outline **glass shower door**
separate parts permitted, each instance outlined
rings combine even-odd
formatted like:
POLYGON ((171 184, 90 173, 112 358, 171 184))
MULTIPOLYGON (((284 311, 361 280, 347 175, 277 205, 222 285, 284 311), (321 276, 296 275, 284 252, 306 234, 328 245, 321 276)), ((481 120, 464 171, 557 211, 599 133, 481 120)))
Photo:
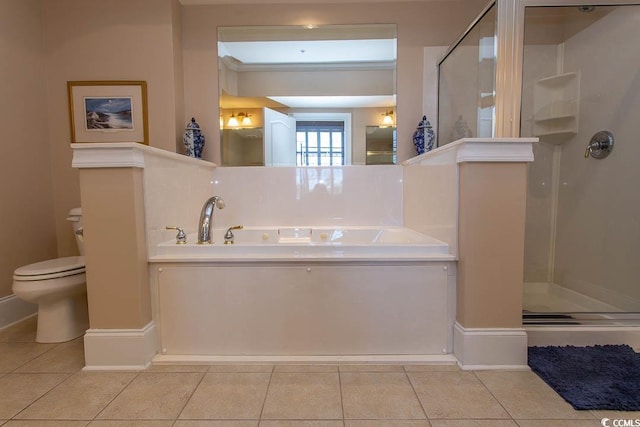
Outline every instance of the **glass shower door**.
POLYGON ((640 5, 621 6, 591 6, 529 7, 525 8, 525 32, 521 118, 521 137, 536 136, 541 140, 534 147, 535 159, 529 170, 525 244, 524 323, 589 324, 637 322, 640 305, 640 152, 639 128, 640 108, 640 45, 635 41, 640 39, 640 5), (603 131, 612 134, 613 148, 609 153, 602 134, 593 141, 592 137, 603 131))
POLYGON ((441 146, 463 138, 480 137, 493 137, 494 131, 496 72, 496 5, 490 5, 473 24, 470 30, 450 48, 438 64, 439 83, 438 88, 438 123, 437 144, 441 146))

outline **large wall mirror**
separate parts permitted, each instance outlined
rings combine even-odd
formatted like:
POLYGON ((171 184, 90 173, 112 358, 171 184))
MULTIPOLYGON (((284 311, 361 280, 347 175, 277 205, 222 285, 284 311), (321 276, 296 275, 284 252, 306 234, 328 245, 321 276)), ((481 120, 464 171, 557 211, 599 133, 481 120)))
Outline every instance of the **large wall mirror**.
POLYGON ((397 29, 395 24, 364 25, 222 27, 218 29, 220 126, 221 130, 221 162, 223 166, 271 166, 298 165, 302 166, 367 164, 367 135, 371 135, 371 127, 394 127, 396 108, 397 29))

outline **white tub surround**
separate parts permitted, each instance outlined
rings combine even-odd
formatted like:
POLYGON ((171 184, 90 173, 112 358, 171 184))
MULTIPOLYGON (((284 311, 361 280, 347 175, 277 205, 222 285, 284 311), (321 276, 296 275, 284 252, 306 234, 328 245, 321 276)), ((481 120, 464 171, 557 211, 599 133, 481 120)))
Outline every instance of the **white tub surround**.
POLYGON ((156 317, 160 330, 161 354, 154 359, 154 363, 219 362, 294 362, 392 361, 397 362, 452 362, 450 328, 455 314, 452 302, 455 283, 455 265, 451 263, 410 263, 406 262, 348 263, 323 262, 315 260, 311 262, 179 263, 157 264, 151 268, 152 285, 157 307, 156 317))
POLYGON ((403 192, 403 168, 395 165, 378 165, 372 166, 296 167, 228 167, 216 168, 213 175, 213 194, 221 196, 227 202, 224 210, 216 210, 214 217, 216 227, 223 228, 239 224, 249 227, 298 226, 327 227, 379 227, 402 226, 403 192))
POLYGON ((214 173, 215 194, 225 198, 226 208, 216 211, 212 245, 197 245, 196 235, 187 235, 188 244, 176 244, 175 232, 169 232, 170 239, 156 246, 150 258, 154 314, 160 330, 161 354, 154 358, 154 363, 231 362, 422 362, 449 363, 453 362, 451 328, 455 312, 455 259, 446 243, 402 226, 402 168, 397 166, 296 168, 221 168, 214 173), (240 224, 244 227, 234 231, 234 244, 223 244, 226 227, 240 224), (283 221, 281 227, 273 226, 274 220, 283 221))
POLYGON ((459 358, 462 366, 521 366, 513 355, 527 346, 514 345, 508 355, 489 358, 482 350, 507 336, 521 341, 522 258, 526 162, 530 161, 531 140, 469 140, 452 143, 398 166, 242 168, 217 168, 212 164, 134 144, 74 144, 75 166, 81 168, 82 207, 86 214, 87 271, 91 329, 87 341, 92 370, 146 365, 153 346, 160 352, 153 360, 162 363, 218 361, 406 361, 452 362, 452 354, 459 358), (226 209, 214 211, 215 245, 208 247, 174 245, 175 231, 164 230, 165 225, 182 226, 193 240, 202 203, 213 194, 226 200, 226 209), (129 153, 129 164, 108 153, 106 163, 83 160, 93 151, 129 153), (236 244, 224 246, 220 233, 235 224, 246 228, 236 231, 236 244), (298 234, 273 236, 274 229, 312 228, 307 241, 298 234), (96 357, 114 338, 126 354, 96 357), (454 321, 463 338, 454 346, 454 321), (484 146, 492 155, 482 154, 484 146))
MULTIPOLYGON (((175 239, 156 246, 156 255, 150 257, 153 304, 160 331, 161 351, 153 363, 221 362, 418 362, 449 363, 453 361, 451 327, 455 317, 455 259, 444 242, 402 227, 355 227, 335 228, 293 227, 250 227, 235 231, 235 244, 222 244, 225 230, 214 230, 212 245, 177 244, 175 239)), ((196 242, 195 236, 187 236, 187 241, 196 242)))
POLYGON ((154 359, 154 364, 199 361, 342 362, 347 361, 452 361, 451 327, 455 314, 455 258, 446 243, 402 226, 403 168, 399 166, 351 166, 339 167, 217 168, 214 174, 214 193, 225 200, 226 208, 214 212, 214 245, 197 245, 193 236, 189 236, 187 245, 175 245, 175 232, 167 232, 166 242, 156 246, 154 254, 150 256, 155 318, 159 325, 162 353, 154 359), (244 225, 243 229, 234 231, 236 244, 224 246, 224 230, 234 225, 244 225))

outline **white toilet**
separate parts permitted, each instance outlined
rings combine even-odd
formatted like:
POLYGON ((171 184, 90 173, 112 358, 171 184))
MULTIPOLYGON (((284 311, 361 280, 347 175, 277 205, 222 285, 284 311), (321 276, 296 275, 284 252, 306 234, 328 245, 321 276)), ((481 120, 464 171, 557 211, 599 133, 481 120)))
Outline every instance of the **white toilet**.
POLYGON ((82 213, 80 208, 75 208, 70 211, 67 219, 72 223, 81 256, 76 256, 54 259, 23 266, 14 271, 12 292, 19 298, 38 305, 38 315, 36 341, 42 343, 52 343, 69 341, 84 334, 88 327, 88 316, 86 286, 85 263, 82 238, 82 213))

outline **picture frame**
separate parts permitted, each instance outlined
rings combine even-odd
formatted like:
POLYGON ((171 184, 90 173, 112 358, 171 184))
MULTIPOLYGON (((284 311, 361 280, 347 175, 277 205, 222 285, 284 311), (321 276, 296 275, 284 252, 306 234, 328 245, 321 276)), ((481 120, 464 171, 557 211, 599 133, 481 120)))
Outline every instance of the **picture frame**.
POLYGON ((145 81, 67 81, 72 143, 135 142, 148 145, 148 129, 147 90, 145 81))

